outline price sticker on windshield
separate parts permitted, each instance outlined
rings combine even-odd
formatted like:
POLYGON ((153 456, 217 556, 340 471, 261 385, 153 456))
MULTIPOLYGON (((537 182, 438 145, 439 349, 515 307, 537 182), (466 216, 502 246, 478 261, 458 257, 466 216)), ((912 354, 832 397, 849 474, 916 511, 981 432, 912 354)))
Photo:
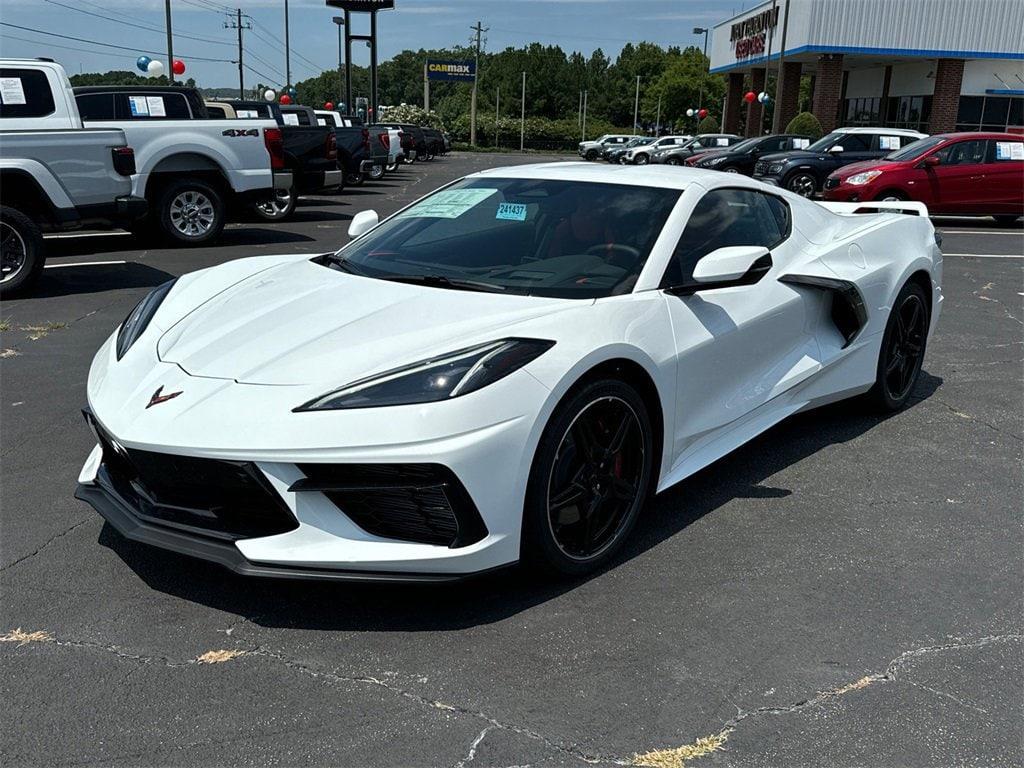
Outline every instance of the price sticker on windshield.
POLYGON ((496 217, 497 220, 524 222, 527 218, 527 207, 525 204, 511 203, 501 203, 498 207, 496 217))
POLYGON ((453 219, 458 218, 484 200, 498 192, 497 188, 468 188, 459 189, 442 190, 414 205, 399 215, 399 218, 413 217, 453 219))

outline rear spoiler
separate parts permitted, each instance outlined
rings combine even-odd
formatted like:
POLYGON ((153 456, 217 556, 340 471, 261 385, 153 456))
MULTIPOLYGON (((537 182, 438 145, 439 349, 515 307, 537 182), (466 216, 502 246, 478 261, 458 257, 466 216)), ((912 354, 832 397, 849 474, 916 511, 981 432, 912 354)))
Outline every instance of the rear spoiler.
POLYGON ((924 203, 915 201, 873 201, 860 203, 824 202, 818 202, 821 206, 834 213, 844 215, 887 213, 897 213, 925 217, 929 215, 927 207, 924 203))

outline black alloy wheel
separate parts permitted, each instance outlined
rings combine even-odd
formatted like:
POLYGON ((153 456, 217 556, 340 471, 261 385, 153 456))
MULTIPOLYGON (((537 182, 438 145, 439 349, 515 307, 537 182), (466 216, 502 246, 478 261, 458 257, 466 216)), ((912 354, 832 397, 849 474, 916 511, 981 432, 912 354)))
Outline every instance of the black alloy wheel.
POLYGON ((633 388, 621 381, 607 380, 589 383, 556 411, 543 435, 531 472, 524 514, 524 559, 551 571, 567 575, 582 575, 605 564, 623 544, 636 521, 649 493, 654 453, 651 425, 645 404, 633 388))
POLYGON ((790 176, 785 183, 785 187, 794 192, 808 199, 812 198, 817 190, 817 181, 813 174, 801 171, 790 176))
POLYGON ((648 154, 644 153, 639 153, 634 156, 634 163, 638 165, 644 165, 648 164, 649 160, 648 154))
POLYGON ((678 166, 682 164, 681 160, 677 157, 671 156, 666 159, 666 164, 678 166))
POLYGON ((19 210, 8 206, 0 206, 0 296, 9 297, 28 287, 39 278, 45 263, 43 238, 38 226, 25 214, 19 210))
POLYGON ((925 353, 930 322, 930 314, 924 290, 917 283, 908 283, 901 291, 891 311, 882 342, 875 385, 871 393, 873 400, 884 410, 894 411, 903 407, 911 395, 920 373, 925 353))

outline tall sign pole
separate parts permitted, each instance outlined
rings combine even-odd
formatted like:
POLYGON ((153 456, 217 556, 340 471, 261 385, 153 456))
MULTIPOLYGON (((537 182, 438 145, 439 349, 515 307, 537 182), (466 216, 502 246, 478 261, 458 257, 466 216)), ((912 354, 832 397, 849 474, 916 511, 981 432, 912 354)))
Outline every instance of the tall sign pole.
POLYGON ((496 98, 495 127, 495 147, 497 148, 499 141, 499 130, 500 108, 500 85, 497 89, 496 98))
POLYGON ((522 85, 521 108, 521 134, 520 151, 524 152, 525 130, 525 106, 526 84, 526 79, 527 75, 525 71, 522 74, 522 85))
MULTIPOLYGON (((770 58, 771 58, 775 24, 773 20, 777 18, 777 10, 776 6, 777 0, 772 0, 771 15, 773 22, 769 27, 768 32, 767 54, 765 62, 765 94, 768 89, 767 81, 768 69, 770 65, 770 58)), ((757 135, 762 135, 764 132, 764 120, 766 108, 766 102, 762 101, 759 118, 757 135)))
POLYGON ((335 16, 331 19, 338 27, 338 65, 339 87, 338 97, 339 107, 339 113, 343 112, 340 106, 345 103, 344 79, 343 58, 342 60, 343 52, 342 29, 344 25, 344 18, 340 16, 335 16))
POLYGON ((344 13, 343 19, 335 18, 335 22, 345 27, 345 93, 344 98, 347 115, 351 116, 353 112, 351 64, 352 60, 351 45, 353 39, 367 42, 371 50, 370 81, 370 102, 368 106, 367 119, 372 115, 376 119, 379 105, 378 84, 377 12, 394 8, 395 0, 326 0, 326 6, 341 9, 344 13), (370 14, 370 35, 353 35, 351 29, 351 15, 354 12, 370 14))
POLYGON ((284 35, 286 66, 286 87, 292 85, 290 74, 290 47, 289 24, 289 5, 288 0, 284 0, 284 35))
POLYGON ((370 30, 371 64, 370 69, 371 85, 370 89, 371 101, 367 116, 369 119, 371 111, 373 116, 373 120, 366 120, 369 123, 377 120, 378 106, 378 86, 377 77, 378 73, 377 52, 377 10, 370 11, 370 30))
POLYGON ((345 40, 345 94, 346 114, 351 116, 353 112, 351 64, 351 12, 346 8, 344 12, 345 40))
POLYGON ((641 76, 637 74, 636 83, 636 89, 635 104, 633 126, 633 131, 635 135, 637 129, 638 117, 639 98, 640 88, 641 76))
POLYGON ((424 68, 423 72, 424 82, 424 110, 429 113, 430 109, 430 88, 428 74, 428 65, 426 61, 424 61, 424 68))
POLYGON ((584 90, 583 95, 583 104, 582 127, 582 136, 581 141, 586 141, 586 124, 587 118, 588 96, 588 90, 584 90))
POLYGON ((782 35, 779 53, 779 60, 776 84, 775 107, 773 115, 772 133, 781 133, 786 127, 781 125, 782 111, 781 106, 785 93, 783 68, 784 70, 786 43, 790 5, 789 0, 787 0, 784 16, 782 35))
POLYGON ((173 68, 173 45, 172 30, 171 7, 171 0, 165 0, 165 8, 166 30, 168 59, 167 60, 167 70, 170 82, 173 84, 175 81, 175 76, 173 68))
POLYGON ((479 62, 481 43, 481 37, 483 32, 487 31, 482 25, 479 20, 474 27, 470 27, 475 31, 475 59, 474 76, 471 99, 471 115, 470 138, 470 144, 476 146, 477 99, 477 95, 479 74, 479 62))

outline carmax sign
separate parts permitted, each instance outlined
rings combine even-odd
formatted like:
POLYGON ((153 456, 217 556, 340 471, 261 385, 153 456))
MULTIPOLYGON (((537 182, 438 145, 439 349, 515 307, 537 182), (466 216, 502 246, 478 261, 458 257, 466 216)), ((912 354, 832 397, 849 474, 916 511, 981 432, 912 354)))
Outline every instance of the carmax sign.
POLYGON ((427 77, 431 80, 472 82, 475 78, 475 60, 427 60, 427 77))

